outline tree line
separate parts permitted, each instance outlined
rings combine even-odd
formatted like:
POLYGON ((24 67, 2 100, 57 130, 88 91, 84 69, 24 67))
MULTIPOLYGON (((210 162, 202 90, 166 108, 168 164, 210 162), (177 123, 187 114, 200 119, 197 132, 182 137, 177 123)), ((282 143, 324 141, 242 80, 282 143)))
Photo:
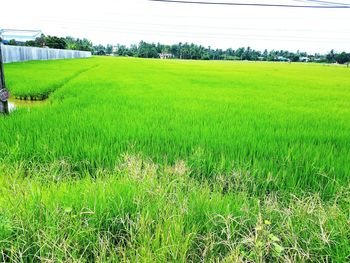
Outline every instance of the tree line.
POLYGON ((91 41, 85 38, 82 39, 70 37, 45 36, 43 33, 41 36, 32 41, 22 43, 11 40, 6 44, 13 45, 20 45, 38 47, 46 47, 60 49, 70 49, 75 50, 90 51, 95 55, 107 55, 124 56, 146 58, 170 58, 179 59, 202 60, 237 60, 260 61, 281 61, 296 62, 300 61, 311 62, 330 63, 349 64, 350 60, 350 53, 342 52, 338 53, 332 50, 326 54, 309 54, 301 51, 293 52, 282 50, 267 50, 261 51, 253 49, 249 47, 243 47, 236 49, 229 48, 227 49, 217 49, 191 43, 181 43, 169 45, 150 43, 142 41, 138 44, 133 44, 129 46, 119 44, 115 45, 93 45, 91 41))
POLYGON ((93 45, 91 41, 85 38, 82 39, 70 37, 60 37, 41 34, 41 36, 36 38, 35 40, 32 40, 24 42, 19 42, 13 39, 5 43, 5 44, 17 46, 43 47, 45 47, 57 49, 67 49, 74 50, 89 51, 93 51, 93 45))
POLYGON ((326 63, 334 63, 345 64, 350 62, 350 53, 343 52, 338 53, 333 50, 326 54, 309 54, 306 52, 296 51, 298 52, 292 52, 284 50, 267 50, 261 51, 253 49, 249 47, 243 47, 236 49, 229 48, 227 49, 216 49, 209 47, 205 47, 201 45, 197 45, 192 43, 181 43, 170 45, 158 44, 141 41, 138 45, 134 44, 129 46, 119 44, 115 46, 109 45, 106 46, 100 45, 94 47, 94 51, 96 55, 108 55, 125 56, 145 58, 158 58, 162 57, 179 59, 202 60, 234 60, 263 61, 285 61, 296 62, 300 61, 326 63))

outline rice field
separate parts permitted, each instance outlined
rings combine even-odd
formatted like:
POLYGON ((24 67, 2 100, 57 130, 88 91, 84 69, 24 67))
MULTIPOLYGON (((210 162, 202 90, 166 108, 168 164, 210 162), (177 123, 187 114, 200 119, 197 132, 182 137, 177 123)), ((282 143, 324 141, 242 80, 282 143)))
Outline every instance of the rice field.
POLYGON ((95 65, 92 60, 82 60, 79 66, 71 61, 67 60, 59 60, 54 63, 47 61, 36 62, 14 63, 6 65, 7 69, 9 72, 10 76, 7 80, 7 85, 11 87, 12 95, 15 98, 23 100, 40 100, 47 99, 50 94, 58 88, 62 86, 70 80, 85 71, 94 67, 95 65))
POLYGON ((49 99, 38 107, 20 107, 9 116, 0 119, 0 261, 14 261, 157 262, 286 262, 323 261, 344 262, 350 259, 349 229, 350 157, 350 73, 348 68, 317 64, 303 64, 161 60, 95 57, 90 59, 6 64, 5 68, 7 85, 13 97, 31 99, 49 99))

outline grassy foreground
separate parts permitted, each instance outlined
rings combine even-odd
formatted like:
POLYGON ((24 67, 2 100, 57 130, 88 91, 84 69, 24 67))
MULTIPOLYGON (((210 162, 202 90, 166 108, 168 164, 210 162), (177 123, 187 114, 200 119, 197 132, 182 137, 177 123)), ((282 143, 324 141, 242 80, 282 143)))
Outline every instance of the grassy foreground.
POLYGON ((234 179, 219 176, 212 179, 212 184, 200 183, 189 176, 189 169, 182 160, 171 166, 161 167, 139 157, 124 155, 112 173, 101 170, 95 179, 88 177, 78 180, 72 180, 72 168, 66 161, 55 162, 48 166, 36 166, 32 172, 38 176, 23 178, 20 167, 12 168, 1 167, 0 181, 1 185, 0 205, 1 209, 0 226, 0 248, 2 261, 27 262, 39 261, 48 262, 217 262, 302 262, 306 261, 325 262, 346 262, 350 253, 349 234, 349 211, 350 189, 337 195, 333 202, 325 202, 316 194, 300 198, 296 197, 284 198, 275 193, 259 198, 250 195, 248 190, 254 179, 245 174, 236 174, 234 179))
POLYGON ((350 111, 349 68, 309 64, 170 61, 105 58, 94 58, 85 60, 76 60, 22 63, 6 65, 7 82, 11 92, 18 97, 43 98, 50 94, 48 103, 29 109, 21 108, 8 117, 0 119, 0 261, 169 261, 225 261, 229 262, 324 261, 345 262, 350 256, 349 232, 350 111))

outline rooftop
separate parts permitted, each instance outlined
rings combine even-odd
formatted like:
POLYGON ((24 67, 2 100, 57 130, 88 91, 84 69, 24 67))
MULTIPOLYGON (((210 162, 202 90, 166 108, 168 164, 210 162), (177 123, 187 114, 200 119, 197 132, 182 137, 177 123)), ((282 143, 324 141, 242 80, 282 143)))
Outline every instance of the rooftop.
POLYGON ((35 40, 37 37, 41 35, 42 31, 40 30, 28 30, 10 29, 0 29, 0 37, 5 41, 9 41, 13 39, 17 41, 23 42, 31 40, 35 40))

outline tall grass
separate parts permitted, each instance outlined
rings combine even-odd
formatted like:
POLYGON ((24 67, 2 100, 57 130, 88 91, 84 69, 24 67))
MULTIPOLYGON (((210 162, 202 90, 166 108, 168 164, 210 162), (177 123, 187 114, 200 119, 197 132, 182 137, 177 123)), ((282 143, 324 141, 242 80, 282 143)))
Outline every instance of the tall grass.
POLYGON ((29 262, 140 262, 281 262, 320 261, 346 262, 350 253, 348 219, 348 214, 343 207, 349 207, 349 189, 328 202, 323 202, 317 194, 300 199, 292 196, 287 198, 273 194, 260 198, 249 195, 245 174, 233 183, 225 177, 212 178, 216 185, 201 184, 189 176, 189 169, 183 161, 178 162, 173 166, 158 166, 151 162, 135 156, 126 155, 110 174, 101 170, 96 178, 87 177, 79 180, 72 179, 68 161, 60 160, 46 167, 37 165, 33 173, 40 175, 26 178, 17 175, 22 168, 3 169, 9 177, 2 172, 0 176, 1 187, 0 208, 0 257, 2 261, 29 262), (55 179, 46 177, 55 174, 55 179), (41 176, 42 169, 46 176, 41 176))

